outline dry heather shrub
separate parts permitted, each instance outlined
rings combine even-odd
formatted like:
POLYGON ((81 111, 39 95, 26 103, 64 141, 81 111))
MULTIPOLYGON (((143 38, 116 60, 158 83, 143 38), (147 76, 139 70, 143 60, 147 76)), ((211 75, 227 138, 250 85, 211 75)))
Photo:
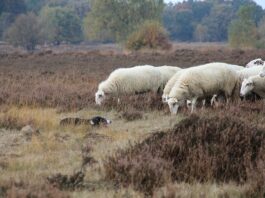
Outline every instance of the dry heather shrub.
POLYGON ((12 129, 16 129, 19 130, 26 125, 30 124, 34 121, 30 120, 20 120, 19 118, 8 115, 7 116, 1 117, 0 118, 0 128, 12 129))
POLYGON ((117 102, 117 98, 111 98, 105 101, 103 109, 104 108, 105 110, 109 110, 113 108, 118 111, 127 112, 134 111, 138 111, 157 110, 168 110, 168 109, 167 105, 163 104, 160 95, 155 93, 144 93, 146 94, 141 94, 128 96, 124 96, 120 97, 120 103, 117 102))
MULTIPOLYGON (((260 172, 265 169, 264 157, 265 155, 265 128, 259 129, 254 125, 243 122, 235 117, 226 116, 221 115, 206 117, 200 117, 193 115, 177 124, 174 128, 168 131, 155 133, 141 143, 132 146, 125 150, 118 151, 115 156, 111 157, 105 162, 106 174, 107 179, 116 181, 120 184, 127 186, 131 184, 136 190, 140 190, 146 193, 151 193, 155 187, 164 185, 166 180, 191 183, 196 182, 228 182, 232 181, 238 183, 252 182, 253 175, 260 172), (163 179, 164 174, 168 176, 168 179, 163 179)), ((260 192, 265 190, 264 186, 260 183, 258 188, 260 192)), ((261 181, 265 180, 262 175, 261 181)))
POLYGON ((143 114, 141 112, 133 110, 129 110, 124 112, 123 112, 121 116, 121 117, 127 121, 131 121, 138 120, 143 118, 143 114))
POLYGON ((155 21, 146 21, 138 30, 134 32, 130 35, 129 36, 126 43, 126 47, 131 50, 138 50, 143 48, 156 49, 161 49, 166 50, 171 48, 171 44, 170 43, 167 35, 166 32, 159 22, 155 21))
POLYGON ((65 193, 47 184, 41 184, 35 185, 22 181, 17 181, 11 180, 11 181, 3 183, 0 184, 0 197, 4 197, 21 198, 27 198, 31 197, 38 198, 68 198, 69 196, 65 193))

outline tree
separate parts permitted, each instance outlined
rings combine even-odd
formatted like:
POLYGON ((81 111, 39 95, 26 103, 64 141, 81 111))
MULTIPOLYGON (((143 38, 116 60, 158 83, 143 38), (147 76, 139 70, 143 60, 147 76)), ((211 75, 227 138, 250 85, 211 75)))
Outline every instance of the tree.
POLYGON ((199 24, 204 17, 208 15, 211 9, 212 5, 212 3, 207 2, 193 1, 189 1, 187 2, 180 3, 173 5, 175 4, 168 4, 165 8, 163 14, 163 23, 165 27, 169 33, 171 39, 183 41, 191 41, 193 38, 194 32, 196 28, 197 24, 199 24))
POLYGON ((67 6, 69 8, 73 10, 74 10, 74 11, 82 20, 85 17, 90 10, 90 5, 89 0, 80 0, 76 1, 77 0, 73 1, 70 1, 67 6))
POLYGON ((5 39, 10 43, 15 46, 21 46, 30 51, 34 50, 36 45, 41 42, 40 31, 40 27, 36 17, 37 16, 32 13, 28 13, 30 14, 23 14, 17 17, 15 21, 11 26, 5 33, 5 39))
POLYGON ((0 16, 0 39, 3 39, 3 35, 4 31, 8 29, 11 24, 15 21, 16 16, 14 14, 6 12, 3 12, 0 16))
POLYGON ((253 47, 256 45, 257 39, 257 28, 255 24, 255 20, 253 17, 254 7, 252 6, 241 6, 237 14, 237 19, 233 20, 229 28, 229 44, 233 47, 253 47))
POLYGON ((86 37, 91 40, 96 39, 100 40, 104 40, 105 38, 117 41, 122 41, 132 32, 140 25, 147 20, 156 20, 160 21, 164 5, 163 0, 128 0, 124 1, 118 0, 100 0, 102 1, 95 0, 91 0, 91 10, 88 14, 84 21, 84 25, 86 37))
POLYGON ((204 25, 198 24, 195 29, 194 34, 194 40, 196 41, 203 42, 208 40, 209 35, 207 34, 208 30, 207 29, 204 25))
POLYGON ((208 39, 206 40, 211 41, 227 41, 228 27, 232 20, 234 16, 234 14, 231 7, 227 4, 219 4, 214 6, 213 7, 209 15, 210 16, 204 17, 204 18, 201 23, 203 26, 207 28, 208 39))
POLYGON ((44 7, 41 11, 40 18, 40 22, 43 28, 42 27, 42 32, 44 36, 45 40, 59 44, 60 42, 64 41, 73 43, 77 43, 81 41, 82 39, 82 32, 81 21, 79 17, 71 10, 66 8, 58 7, 44 7))
POLYGON ((37 13, 38 12, 39 12, 44 5, 47 4, 48 0, 25 0, 25 3, 28 11, 37 13))
POLYGON ((259 24, 258 29, 258 40, 256 46, 258 48, 265 48, 265 17, 263 17, 263 18, 259 24))
POLYGON ((22 13, 26 12, 26 6, 24 0, 1 0, 0 6, 1 6, 0 10, 0 14, 2 9, 2 12, 7 12, 12 13, 16 15, 18 15, 22 13))

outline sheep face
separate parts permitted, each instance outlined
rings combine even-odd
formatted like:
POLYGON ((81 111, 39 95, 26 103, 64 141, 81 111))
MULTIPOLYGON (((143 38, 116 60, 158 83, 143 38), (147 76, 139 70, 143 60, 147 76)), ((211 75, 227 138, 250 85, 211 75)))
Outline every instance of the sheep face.
POLYGON ((163 94, 162 97, 162 101, 163 103, 167 103, 167 102, 169 98, 169 96, 165 94, 163 94))
POLYGON ((249 93, 254 89, 254 85, 253 80, 249 79, 244 79, 241 86, 240 92, 240 96, 242 96, 242 97, 247 95, 249 93))
POLYGON ((95 95, 95 101, 97 105, 101 105, 104 100, 105 100, 106 96, 104 92, 102 90, 98 90, 95 95))
POLYGON ((264 66, 260 74, 260 77, 264 77, 265 75, 265 66, 264 66))
POLYGON ((249 62, 246 66, 246 68, 254 67, 255 66, 259 66, 264 64, 264 61, 260 58, 256 59, 255 59, 249 62))
POLYGON ((180 100, 173 98, 171 98, 167 100, 167 104, 168 103, 171 114, 172 114, 176 115, 178 110, 179 106, 183 106, 185 104, 185 100, 180 100))

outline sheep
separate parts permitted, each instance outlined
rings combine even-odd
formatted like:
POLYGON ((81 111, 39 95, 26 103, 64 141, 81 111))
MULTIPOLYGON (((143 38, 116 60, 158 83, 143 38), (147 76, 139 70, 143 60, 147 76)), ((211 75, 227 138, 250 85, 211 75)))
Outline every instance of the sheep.
POLYGON ((237 65, 229 64, 227 64, 228 67, 236 71, 239 71, 245 69, 245 67, 237 65))
POLYGON ((252 68, 250 67, 260 66, 264 65, 264 61, 260 58, 258 58, 253 60, 252 60, 248 63, 246 64, 246 68, 252 68))
POLYGON ((168 96, 171 90, 175 83, 182 74, 183 73, 188 69, 183 69, 177 72, 170 78, 165 87, 163 91, 162 99, 163 103, 166 103, 168 99, 168 96))
POLYGON ((263 66, 262 70, 259 75, 261 76, 259 77, 264 77, 265 75, 265 66, 263 66))
POLYGON ((240 84, 240 86, 242 82, 244 78, 247 78, 251 76, 258 75, 262 72, 263 66, 256 66, 254 67, 246 68, 242 70, 238 71, 237 72, 239 79, 241 82, 239 82, 240 84))
POLYGON ((259 75, 254 75, 256 76, 251 76, 248 78, 243 80, 240 91, 240 95, 243 97, 247 95, 252 92, 255 93, 262 98, 265 98, 265 78, 260 77, 259 75))
POLYGON ((184 104, 186 100, 191 100, 192 105, 191 106, 191 112, 193 112, 195 108, 196 103, 198 98, 205 98, 209 96, 211 97, 217 94, 224 93, 228 103, 229 98, 232 97, 234 91, 237 84, 237 73, 226 64, 222 63, 210 63, 203 65, 199 66, 190 68, 188 70, 184 71, 175 83, 169 94, 169 98, 167 102, 169 106, 170 110, 172 114, 177 114, 178 107, 184 104))
POLYGON ((137 66, 130 68, 120 68, 113 71, 108 78, 108 79, 100 83, 98 87, 98 91, 96 92, 95 97, 96 104, 101 105, 108 95, 115 96, 117 97, 121 95, 129 94, 142 93, 152 91, 157 93, 162 90, 169 78, 174 75, 176 71, 181 68, 166 66, 156 67, 149 65, 144 65, 142 66, 137 66))
POLYGON ((158 66, 160 67, 155 67, 161 74, 161 90, 162 88, 161 93, 167 83, 171 78, 173 76, 179 71, 183 70, 182 69, 178 67, 172 66, 158 66))
MULTIPOLYGON (((162 100, 165 104, 167 102, 168 96, 172 88, 177 80, 181 75, 184 72, 188 69, 191 69, 189 68, 185 69, 183 69, 177 72, 168 82, 165 87, 163 91, 162 100)), ((245 69, 245 68, 241 66, 235 65, 224 63, 216 63, 214 64, 219 64, 226 65, 230 68, 236 71, 240 71, 244 69, 245 69)), ((213 104, 213 101, 217 101, 216 100, 217 95, 214 96, 216 97, 211 100, 211 104, 213 104)), ((205 104, 205 101, 204 102, 205 104)))

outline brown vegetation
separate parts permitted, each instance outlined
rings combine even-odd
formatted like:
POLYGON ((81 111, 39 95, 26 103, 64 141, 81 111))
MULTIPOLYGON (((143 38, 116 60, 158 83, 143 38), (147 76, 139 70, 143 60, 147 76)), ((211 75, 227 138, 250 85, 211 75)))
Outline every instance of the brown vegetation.
MULTIPOLYGON (((259 128, 256 123, 251 122, 251 115, 246 112, 242 112, 240 104, 227 109, 225 114, 221 109, 209 116, 202 116, 192 115, 178 124, 172 129, 165 131, 155 133, 141 143, 132 146, 125 150, 121 150, 107 160, 105 164, 105 168, 107 173, 107 178, 125 186, 132 184, 136 190, 140 190, 148 193, 152 193, 153 189, 171 181, 191 183, 198 182, 235 182, 241 184, 246 183, 250 183, 256 188, 253 192, 265 194, 265 174, 264 176, 265 165, 264 161, 265 157, 265 128, 259 128)), ((256 108, 264 109, 263 105, 257 105, 256 108)))
MULTIPOLYGON (((250 59, 264 56, 264 51, 260 50, 254 51, 232 50, 221 47, 214 48, 205 47, 194 49, 191 47, 188 49, 177 49, 167 54, 152 52, 127 54, 117 54, 110 52, 103 54, 99 51, 94 51, 74 53, 70 52, 57 54, 49 51, 49 53, 25 54, 2 54, 0 61, 0 104, 19 105, 17 106, 25 105, 47 107, 55 107, 64 110, 75 110, 90 106, 94 106, 94 94, 100 81, 104 79, 115 69, 121 67, 127 67, 144 64, 161 65, 175 65, 181 67, 187 67, 214 61, 219 61, 242 65, 245 65, 250 59)), ((141 96, 134 96, 125 98, 126 103, 124 103, 127 108, 131 106, 140 109, 161 109, 162 102, 159 105, 160 98, 153 96, 148 98, 141 96), (147 102, 144 104, 139 104, 139 100, 147 102)), ((116 108, 117 104, 114 99, 109 105, 116 108)))
POLYGON ((95 107, 94 94, 100 81, 106 78, 110 72, 119 67, 126 67, 143 64, 189 66, 214 61, 220 61, 243 65, 253 58, 263 57, 264 51, 253 51, 231 50, 224 47, 201 47, 195 46, 172 50, 167 54, 152 52, 125 54, 115 51, 64 52, 51 51, 32 54, 2 54, 0 60, 0 161, 0 196, 24 197, 28 196, 41 197, 64 197, 70 195, 77 197, 103 197, 107 194, 114 197, 131 196, 143 197, 142 192, 155 196, 204 197, 201 193, 215 196, 215 188, 221 197, 261 197, 264 192, 264 150, 265 106, 262 101, 250 102, 242 102, 228 106, 221 106, 215 109, 207 108, 203 110, 199 109, 197 115, 189 117, 189 112, 183 111, 176 117, 170 116, 167 105, 162 104, 160 96, 153 93, 122 97, 119 105, 116 99, 109 99, 103 107, 95 107), (86 125, 72 126, 59 126, 60 120, 66 117, 90 118, 96 115, 107 117, 113 121, 109 127, 92 128, 86 125), (27 139, 20 129, 29 124, 39 130, 40 134, 27 139), (30 182, 19 185, 17 181, 26 181, 30 177, 30 182), (86 176, 75 174, 81 169, 86 176), (46 182, 51 175, 51 183, 46 182), (189 196, 184 192, 191 191, 189 196), (187 118, 177 125, 183 118, 187 118))

